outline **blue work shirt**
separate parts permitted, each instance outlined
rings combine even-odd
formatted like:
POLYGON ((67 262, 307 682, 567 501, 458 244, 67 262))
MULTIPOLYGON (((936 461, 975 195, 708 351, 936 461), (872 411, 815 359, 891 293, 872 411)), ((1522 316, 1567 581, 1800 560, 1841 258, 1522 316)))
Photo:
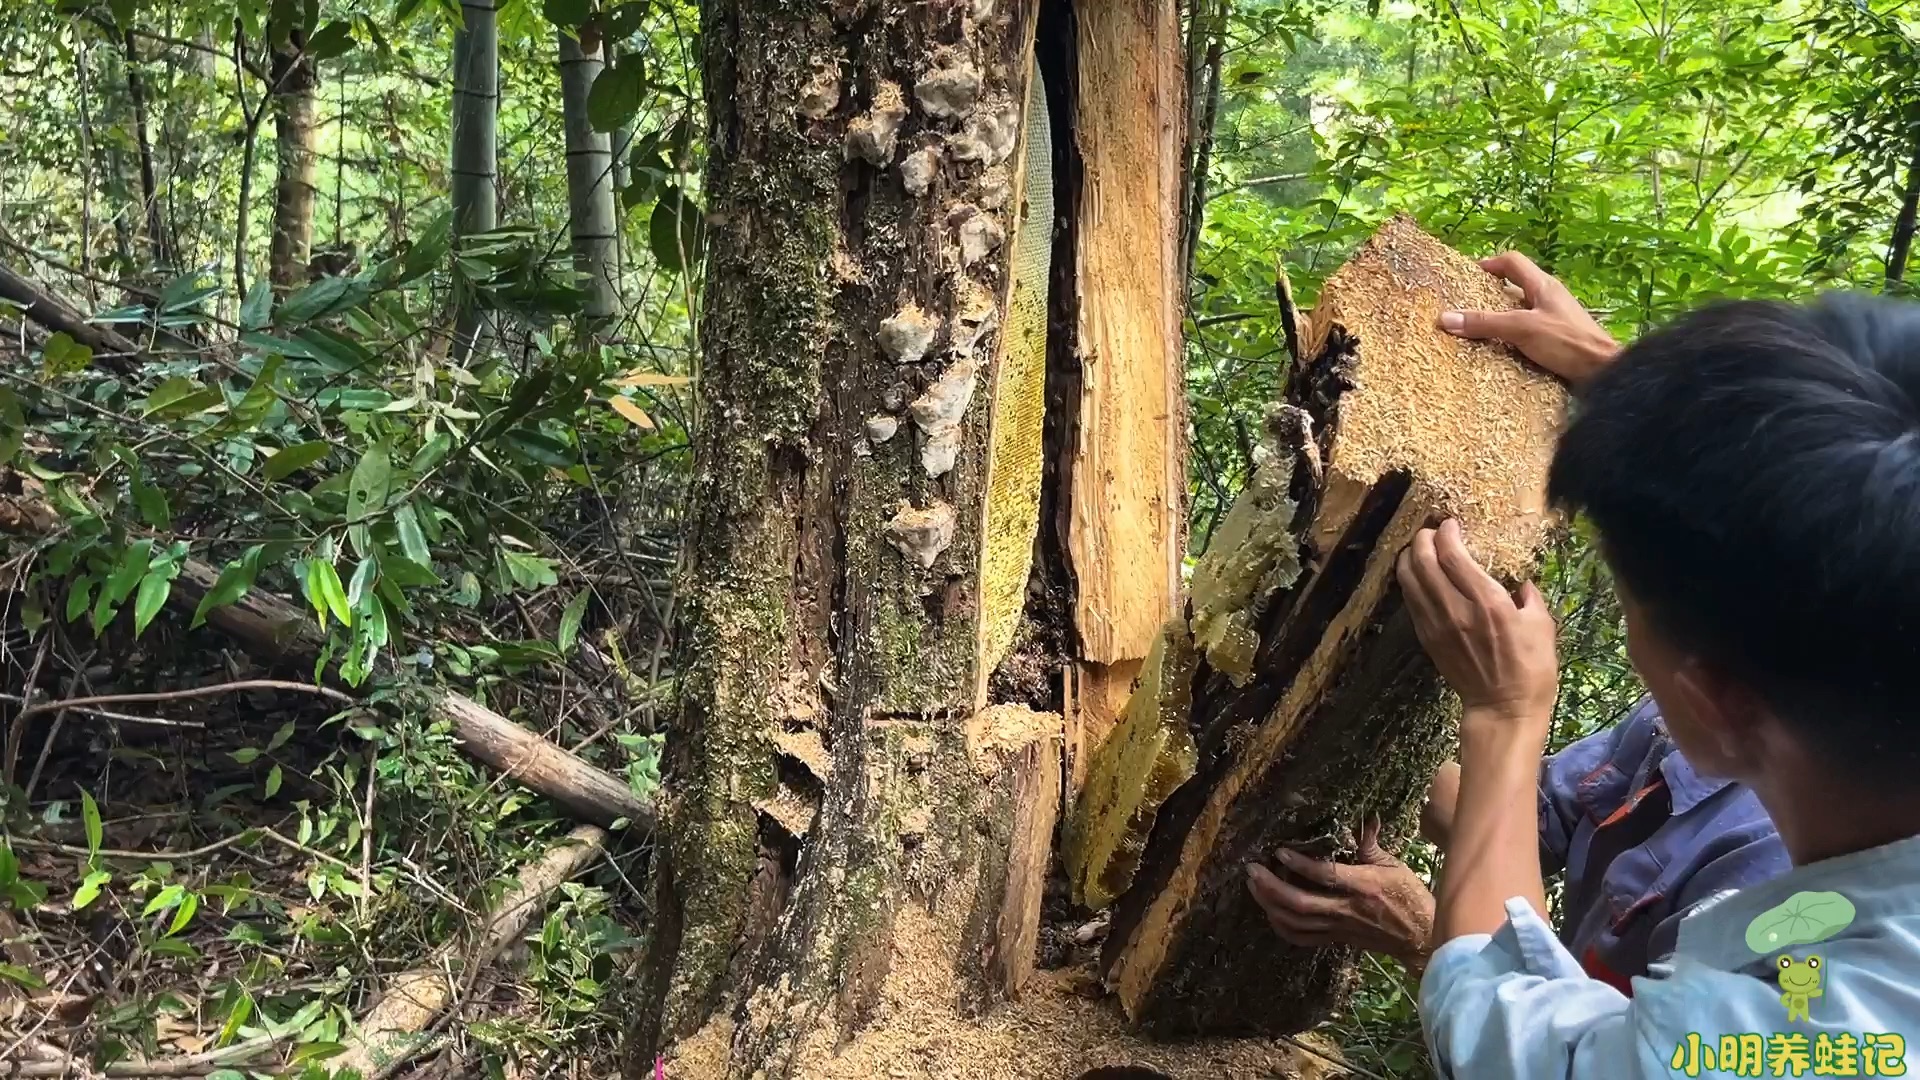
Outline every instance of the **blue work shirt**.
POLYGON ((1740 784, 1700 777, 1674 746, 1651 698, 1645 698, 1621 722, 1570 745, 1544 762, 1539 787, 1541 853, 1544 872, 1567 869, 1560 940, 1588 975, 1629 994, 1631 978, 1647 974, 1649 963, 1673 953, 1679 924, 1690 907, 1719 892, 1758 884, 1788 872, 1791 863, 1767 814, 1752 792, 1740 784))
POLYGON ((1920 1032, 1920 836, 1912 838, 1796 868, 1780 878, 1711 898, 1681 919, 1675 955, 1633 982, 1631 998, 1586 974, 1544 921, 1520 898, 1507 902, 1508 921, 1495 933, 1461 936, 1437 949, 1421 981, 1420 1012, 1438 1076, 1466 1080, 1633 1080, 1652 1077, 1905 1076, 1907 1042, 1920 1032), (1817 942, 1756 950, 1774 926, 1791 941, 1793 925, 1812 925, 1811 938, 1835 927, 1832 899, 1813 898, 1826 906, 1821 919, 1780 922, 1780 909, 1808 911, 1806 893, 1841 895, 1853 908, 1845 928, 1817 942), (1818 956, 1819 992, 1789 1000, 1782 990, 1782 957, 1803 970, 1818 956))

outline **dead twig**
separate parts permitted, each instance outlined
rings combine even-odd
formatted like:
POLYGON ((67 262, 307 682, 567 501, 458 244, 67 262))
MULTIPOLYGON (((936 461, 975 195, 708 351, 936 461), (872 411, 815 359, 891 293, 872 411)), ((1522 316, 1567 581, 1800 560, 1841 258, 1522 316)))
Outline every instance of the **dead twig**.
POLYGON ((149 703, 215 696, 242 691, 266 689, 303 692, 317 695, 340 704, 352 705, 356 700, 345 693, 328 687, 288 680, 252 679, 208 686, 161 692, 103 695, 46 702, 29 706, 16 716, 16 724, 25 717, 54 710, 106 704, 149 703))

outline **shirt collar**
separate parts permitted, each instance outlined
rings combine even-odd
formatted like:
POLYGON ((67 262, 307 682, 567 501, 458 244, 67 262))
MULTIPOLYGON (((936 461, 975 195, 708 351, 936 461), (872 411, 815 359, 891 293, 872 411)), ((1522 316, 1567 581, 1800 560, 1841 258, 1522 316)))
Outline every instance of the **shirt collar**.
POLYGON ((1669 742, 1669 750, 1661 760, 1659 767, 1670 793, 1672 814, 1676 816, 1683 814, 1702 801, 1732 784, 1731 780, 1706 777, 1697 772, 1665 734, 1664 724, 1661 737, 1669 742))

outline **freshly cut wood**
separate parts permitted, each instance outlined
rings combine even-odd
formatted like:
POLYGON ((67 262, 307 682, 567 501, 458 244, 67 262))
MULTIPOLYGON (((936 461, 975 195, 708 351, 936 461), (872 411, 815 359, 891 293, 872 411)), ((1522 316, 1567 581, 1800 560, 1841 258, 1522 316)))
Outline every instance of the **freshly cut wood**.
MULTIPOLYGON (((629 828, 650 829, 654 819, 653 806, 637 798, 623 781, 463 695, 442 689, 434 691, 432 709, 451 724, 462 751, 551 799, 583 819, 608 827, 624 820, 629 828)), ((253 590, 238 601, 212 609, 206 622, 236 638, 249 652, 266 661, 297 660, 308 666, 324 649, 325 639, 307 613, 265 591, 253 590)), ((10 472, 0 477, 0 484, 13 493, 0 494, 0 531, 39 536, 57 527, 57 516, 39 497, 37 482, 10 472)), ((190 616, 218 580, 219 571, 202 561, 187 560, 166 601, 175 610, 190 616)))
POLYGON ((134 358, 141 350, 136 344, 111 329, 90 323, 84 315, 11 268, 0 264, 0 298, 22 307, 28 318, 50 330, 66 333, 77 342, 92 349, 96 360, 110 370, 123 374, 131 370, 134 358))
POLYGON ((525 933, 530 922, 559 887, 583 871, 603 852, 608 834, 597 826, 579 826, 520 873, 516 886, 504 894, 475 931, 471 942, 451 942, 439 949, 430 960, 395 977, 346 1042, 346 1050, 327 1064, 337 1075, 382 1076, 419 1049, 426 1025, 451 1004, 457 989, 525 933))
POLYGON ((1177 5, 1106 3, 1077 6, 1074 19, 1078 63, 1074 139, 1082 170, 1073 224, 1077 354, 1081 360, 1075 441, 1067 484, 1070 497, 1068 560, 1075 584, 1074 623, 1084 653, 1075 666, 1073 702, 1067 713, 1071 781, 1076 792, 1084 781, 1090 755, 1110 734, 1163 622, 1176 612, 1186 521, 1182 314, 1185 295, 1179 233, 1185 104, 1184 56, 1177 5))
POLYGON ((1162 655, 1193 653, 1191 665, 1161 664, 1095 761, 1068 828, 1069 876, 1082 895, 1096 901, 1121 890, 1104 955, 1106 978, 1131 1020, 1156 1034, 1286 1033, 1306 1029, 1342 1005, 1353 971, 1349 949, 1296 950, 1274 937, 1244 888, 1244 865, 1286 845, 1349 857, 1360 821, 1381 816, 1391 839, 1405 834, 1432 770, 1452 739, 1452 707, 1418 644, 1394 582, 1393 561, 1414 531, 1445 516, 1459 517, 1477 558, 1508 579, 1527 575, 1549 526, 1543 483, 1566 400, 1562 386, 1500 346, 1456 340, 1436 328, 1443 309, 1513 306, 1488 274, 1398 217, 1325 284, 1282 403, 1270 413, 1264 457, 1194 573, 1187 617, 1166 628, 1162 655), (1190 670, 1188 688, 1166 685, 1190 670))

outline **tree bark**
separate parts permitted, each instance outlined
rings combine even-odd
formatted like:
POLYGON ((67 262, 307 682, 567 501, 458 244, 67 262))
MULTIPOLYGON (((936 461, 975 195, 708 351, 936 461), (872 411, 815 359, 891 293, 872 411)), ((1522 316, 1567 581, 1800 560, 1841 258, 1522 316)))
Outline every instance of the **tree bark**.
POLYGON ((1108 984, 1133 1022, 1158 1035, 1285 1033, 1304 1030, 1342 1006, 1353 972, 1350 949, 1294 950, 1271 933, 1244 886, 1244 866, 1288 845, 1348 857, 1363 818, 1380 817, 1391 837, 1404 836, 1451 734, 1450 711, 1394 587, 1394 560, 1415 531, 1444 516, 1459 516, 1478 557, 1504 577, 1527 575, 1545 530, 1544 479, 1566 397, 1561 386, 1496 347, 1448 339, 1433 323, 1439 309, 1513 306, 1470 262, 1396 218, 1324 287, 1284 401, 1269 417, 1270 450, 1194 570, 1186 612, 1169 623, 1120 729, 1101 751, 1067 829, 1066 860, 1073 887, 1091 904, 1115 903, 1104 957, 1108 984))
MULTIPOLYGON (((991 669, 981 629, 1006 615, 986 606, 982 566, 1002 566, 989 530, 989 470, 1013 474, 1040 439, 987 459, 1014 390, 1000 387, 1008 348, 1045 347, 1021 333, 1012 255, 1031 228, 1024 175, 1033 5, 897 6, 885 20, 860 17, 853 3, 794 6, 769 0, 718 0, 702 10, 712 142, 705 188, 710 201, 701 426, 682 718, 668 738, 672 804, 656 867, 657 917, 626 1062, 629 1076, 649 1076, 656 1051, 705 1029, 725 1031, 718 1076, 804 1075, 805 1052, 825 1034, 851 1035, 870 1019, 897 952, 896 918, 904 908, 931 915, 940 959, 910 961, 949 974, 936 993, 969 1011, 1007 996, 1026 972, 1060 768, 1059 716, 1019 708, 978 710, 991 669)), ((1038 419, 1039 377, 1022 384, 1038 419)), ((1044 340, 1045 259, 1038 270, 1044 340)), ((1031 558, 1031 528, 1015 561, 1031 558)))
POLYGON ((269 279, 276 292, 288 292, 306 283, 311 247, 316 191, 316 167, 314 114, 318 77, 312 60, 304 54, 305 33, 297 29, 292 32, 287 46, 273 51, 270 69, 271 91, 275 123, 277 172, 269 264, 269 279))
POLYGON ((1920 139, 1916 139, 1914 155, 1909 165, 1900 209, 1893 230, 1886 262, 1886 279, 1889 284, 1904 282, 1910 253, 1916 229, 1916 222, 1920 217, 1920 139))
POLYGON ((604 65, 600 46, 588 53, 578 39, 563 30, 557 34, 569 197, 569 224, 576 271, 581 275, 589 297, 583 314, 590 326, 601 329, 618 313, 615 276, 618 260, 613 161, 609 134, 595 131, 586 111, 589 94, 604 65))
MULTIPOLYGON (((496 0, 462 0, 463 25, 456 30, 453 49, 454 95, 451 156, 453 231, 457 238, 488 232, 497 226, 496 143, 498 92, 498 50, 496 0)), ((455 355, 464 358, 475 346, 484 315, 470 291, 462 290, 456 294, 455 355)))
POLYGON ((130 29, 122 32, 126 85, 130 101, 132 125, 138 154, 143 216, 148 247, 148 260, 151 267, 164 270, 173 266, 172 249, 165 223, 164 209, 158 184, 148 124, 148 114, 144 78, 134 35, 130 29))

